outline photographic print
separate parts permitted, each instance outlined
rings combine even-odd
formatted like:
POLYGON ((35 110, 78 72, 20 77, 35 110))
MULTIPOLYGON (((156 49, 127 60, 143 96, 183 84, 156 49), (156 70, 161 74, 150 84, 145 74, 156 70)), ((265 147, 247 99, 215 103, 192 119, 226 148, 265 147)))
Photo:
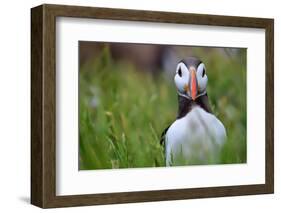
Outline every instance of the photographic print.
POLYGON ((246 150, 247 145, 246 136, 246 48, 181 46, 173 45, 143 44, 95 42, 88 41, 79 41, 79 170, 160 167, 223 164, 237 164, 246 163, 247 159, 246 150))
POLYGON ((31 203, 42 208, 62 207, 202 198, 274 193, 274 96, 274 19, 167 12, 43 4, 31 9, 31 203))

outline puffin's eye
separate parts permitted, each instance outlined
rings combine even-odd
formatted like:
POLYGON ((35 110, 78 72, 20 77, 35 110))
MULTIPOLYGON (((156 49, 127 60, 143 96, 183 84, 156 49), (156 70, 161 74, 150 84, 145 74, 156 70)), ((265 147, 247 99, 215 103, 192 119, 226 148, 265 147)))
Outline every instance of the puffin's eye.
POLYGON ((179 68, 178 73, 180 77, 182 77, 182 73, 181 68, 179 68))
POLYGON ((203 78, 205 75, 205 68, 203 68, 202 75, 203 78))

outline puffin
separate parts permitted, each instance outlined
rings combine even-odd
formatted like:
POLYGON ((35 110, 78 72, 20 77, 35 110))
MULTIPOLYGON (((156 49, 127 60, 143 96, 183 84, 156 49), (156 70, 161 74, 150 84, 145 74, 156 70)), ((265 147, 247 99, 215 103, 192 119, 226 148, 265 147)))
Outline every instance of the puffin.
POLYGON ((207 87, 208 79, 204 63, 199 59, 195 57, 188 57, 177 64, 174 80, 178 96, 178 113, 175 121, 162 132, 160 143, 164 146, 165 154, 165 160, 166 166, 200 165, 209 164, 214 164, 219 163, 221 150, 227 138, 226 131, 223 124, 212 112, 208 98, 207 91, 207 87))

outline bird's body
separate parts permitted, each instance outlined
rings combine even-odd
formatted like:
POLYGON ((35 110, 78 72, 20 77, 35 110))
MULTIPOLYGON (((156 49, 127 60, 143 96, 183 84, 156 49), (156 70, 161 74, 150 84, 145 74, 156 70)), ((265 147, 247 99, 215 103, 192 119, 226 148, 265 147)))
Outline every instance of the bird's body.
POLYGON ((166 133, 165 140, 165 145, 166 165, 168 166, 172 165, 191 164, 199 164, 214 163, 218 161, 219 151, 224 142, 226 138, 226 132, 224 127, 222 123, 212 114, 206 111, 199 106, 193 106, 190 112, 183 117, 176 120, 169 128, 166 133))
POLYGON ((164 131, 162 139, 164 143, 165 150, 166 166, 179 165, 203 164, 218 163, 221 149, 226 140, 226 131, 224 126, 220 120, 214 115, 213 116, 206 91, 207 81, 204 65, 198 58, 190 58, 186 61, 180 62, 177 69, 177 73, 175 77, 175 82, 178 90, 179 104, 177 119, 164 131))

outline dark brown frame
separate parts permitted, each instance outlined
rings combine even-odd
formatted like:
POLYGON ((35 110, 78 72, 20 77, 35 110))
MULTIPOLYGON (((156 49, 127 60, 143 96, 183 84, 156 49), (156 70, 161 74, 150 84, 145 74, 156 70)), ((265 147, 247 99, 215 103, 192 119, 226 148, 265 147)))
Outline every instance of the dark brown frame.
POLYGON ((259 194, 274 193, 274 19, 240 17, 192 14, 161 12, 133 10, 100 8, 57 5, 42 5, 31 9, 31 203, 42 208, 104 204, 140 202, 183 199, 259 194), (56 196, 56 136, 56 70, 55 66, 56 62, 56 43, 55 39, 56 33, 56 17, 69 17, 137 21, 170 23, 204 25, 237 27, 258 28, 265 29, 266 35, 266 120, 266 135, 265 139, 266 145, 266 172, 266 184, 235 186, 228 186, 201 188, 130 192, 81 195, 56 196))

